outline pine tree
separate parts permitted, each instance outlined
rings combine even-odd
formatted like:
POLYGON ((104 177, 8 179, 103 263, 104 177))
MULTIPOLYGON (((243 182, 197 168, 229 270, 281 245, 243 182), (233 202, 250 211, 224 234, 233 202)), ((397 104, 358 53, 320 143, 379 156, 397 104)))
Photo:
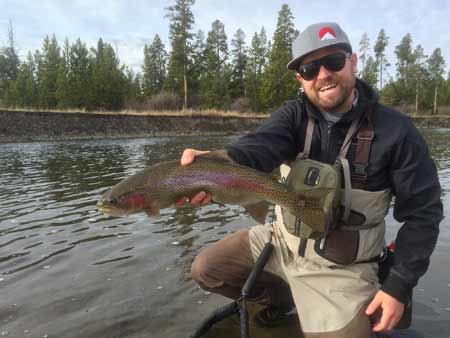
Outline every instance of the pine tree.
POLYGON ((245 41, 245 35, 243 31, 239 28, 236 32, 231 42, 232 49, 231 52, 232 57, 230 85, 230 91, 231 101, 241 97, 245 96, 245 87, 244 82, 245 68, 247 60, 245 41))
POLYGON ((56 98, 58 72, 61 59, 60 52, 60 48, 56 39, 55 35, 54 34, 51 40, 47 35, 44 39, 42 50, 39 58, 38 69, 38 80, 40 104, 41 108, 56 108, 57 104, 57 96, 56 98))
POLYGON ((207 108, 220 108, 227 109, 230 104, 230 98, 228 88, 230 70, 226 62, 228 59, 228 49, 227 38, 225 31, 224 24, 218 20, 215 20, 212 24, 211 31, 208 32, 205 51, 206 59, 206 68, 205 77, 200 85, 201 105, 207 108))
POLYGON ((17 74, 19 70, 20 62, 15 44, 15 40, 14 33, 11 21, 10 20, 8 28, 8 45, 0 49, 0 98, 4 96, 8 88, 13 85, 13 81, 17 78, 17 74))
POLYGON ((263 93, 262 97, 264 98, 263 104, 264 108, 272 108, 278 106, 287 99, 295 97, 298 89, 298 84, 293 73, 288 71, 286 67, 287 63, 292 59, 292 43, 298 33, 294 27, 293 16, 287 4, 283 4, 281 9, 278 14, 277 26, 274 34, 273 43, 269 58, 269 64, 264 76, 263 89, 263 93))
POLYGON ((374 50, 377 64, 379 73, 379 90, 381 91, 383 87, 383 70, 384 72, 389 65, 390 65, 386 59, 385 55, 385 51, 388 44, 389 36, 388 38, 384 30, 385 29, 381 29, 378 36, 377 40, 374 46, 374 50))
POLYGON ((89 51, 85 43, 83 43, 79 38, 71 45, 68 57, 68 64, 69 68, 68 75, 68 79, 70 91, 70 106, 73 107, 87 108, 89 104, 89 98, 92 87, 91 81, 92 69, 92 60, 89 54, 89 51))
MULTIPOLYGON (((438 100, 438 96, 439 88, 444 86, 444 78, 443 78, 445 66, 445 61, 442 55, 440 48, 436 48, 428 59, 427 62, 428 67, 428 71, 430 75, 431 82, 434 89, 433 106, 433 113, 436 114, 437 112, 438 100)), ((450 78, 450 71, 449 73, 449 80, 450 78)))
POLYGON ((261 103, 263 75, 268 59, 268 45, 266 33, 264 27, 260 30, 260 34, 255 33, 252 39, 251 45, 248 51, 248 55, 245 73, 245 88, 246 96, 250 101, 250 105, 253 111, 257 112, 261 111, 262 107, 261 103))
POLYGON ((119 66, 119 61, 112 46, 108 43, 104 43, 102 39, 99 39, 96 50, 93 50, 94 58, 92 70, 92 82, 91 99, 89 108, 93 108, 111 110, 117 110, 123 108, 125 97, 125 76, 123 72, 123 68, 119 66))
POLYGON ((35 64, 33 56, 30 51, 27 57, 27 61, 21 64, 18 71, 16 80, 11 84, 10 88, 7 93, 6 98, 6 102, 8 106, 22 107, 27 108, 36 107, 38 103, 37 86, 34 78, 35 68, 35 64))
POLYGON ((126 68, 125 73, 125 91, 124 89, 125 95, 125 105, 128 107, 136 107, 141 100, 142 96, 141 83, 141 78, 139 73, 135 74, 131 68, 126 68))
POLYGON ((200 95, 200 91, 201 83, 206 76, 206 48, 205 37, 203 31, 199 30, 195 35, 194 40, 189 58, 189 64, 191 65, 188 74, 190 86, 190 92, 189 105, 199 105, 200 95))
POLYGON ((163 44, 158 34, 156 34, 151 45, 144 45, 144 58, 142 84, 144 96, 148 98, 161 92, 166 78, 166 71, 167 53, 163 44))
POLYGON ((58 108, 67 108, 71 106, 70 94, 69 79, 68 80, 69 74, 69 63, 70 45, 68 39, 66 38, 58 70, 57 81, 56 97, 58 102, 58 108))
POLYGON ((191 48, 192 36, 191 29, 194 23, 194 19, 191 8, 195 1, 193 0, 175 0, 175 4, 167 8, 168 13, 166 17, 170 19, 169 34, 172 50, 169 58, 167 79, 164 86, 166 90, 172 91, 184 99, 184 108, 187 108, 188 98, 188 78, 187 78, 189 67, 188 60, 191 53, 191 48))
POLYGON ((406 82, 412 79, 412 70, 414 63, 414 55, 412 49, 412 41, 411 34, 407 33, 401 40, 399 45, 397 45, 395 49, 395 53, 397 57, 397 64, 396 62, 397 70, 397 78, 402 81, 405 82, 405 86, 407 86, 406 82))
POLYGON ((411 104, 414 102, 416 83, 414 72, 414 55, 412 49, 412 40, 411 36, 408 32, 402 39, 395 49, 395 53, 397 57, 397 78, 398 86, 401 88, 403 100, 402 99, 403 103, 407 103, 411 104))
POLYGON ((366 67, 366 61, 368 57, 368 55, 367 55, 370 45, 369 37, 368 37, 367 33, 364 33, 359 44, 359 60, 360 58, 362 64, 362 68, 360 72, 359 73, 359 77, 363 78, 365 77, 366 67))
POLYGON ((423 47, 419 43, 416 47, 413 53, 413 57, 414 61, 412 72, 415 79, 415 112, 418 113, 419 109, 420 99, 422 96, 422 103, 425 98, 423 94, 421 95, 423 84, 426 80, 427 76, 425 65, 425 61, 427 57, 424 53, 423 47))
POLYGON ((445 87, 443 95, 443 99, 442 103, 445 105, 450 105, 450 71, 449 69, 447 76, 447 78, 444 84, 445 87))
POLYGON ((372 56, 368 56, 366 61, 365 64, 363 75, 364 76, 360 77, 373 87, 376 88, 376 87, 378 80, 378 70, 377 63, 372 56))

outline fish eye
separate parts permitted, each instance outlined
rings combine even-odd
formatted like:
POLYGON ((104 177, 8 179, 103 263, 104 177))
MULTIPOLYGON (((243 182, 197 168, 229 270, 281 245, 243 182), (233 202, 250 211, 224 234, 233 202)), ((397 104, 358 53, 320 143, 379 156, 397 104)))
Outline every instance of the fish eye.
POLYGON ((107 203, 111 205, 116 205, 118 203, 117 199, 113 198, 110 198, 106 200, 107 203))

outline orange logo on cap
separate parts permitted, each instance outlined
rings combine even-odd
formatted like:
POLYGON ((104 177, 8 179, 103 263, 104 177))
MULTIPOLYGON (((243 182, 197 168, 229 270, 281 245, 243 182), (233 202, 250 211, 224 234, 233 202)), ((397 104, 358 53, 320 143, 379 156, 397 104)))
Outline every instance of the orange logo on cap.
POLYGON ((330 27, 327 26, 320 29, 319 34, 320 41, 321 40, 327 40, 336 39, 336 34, 334 30, 330 27))

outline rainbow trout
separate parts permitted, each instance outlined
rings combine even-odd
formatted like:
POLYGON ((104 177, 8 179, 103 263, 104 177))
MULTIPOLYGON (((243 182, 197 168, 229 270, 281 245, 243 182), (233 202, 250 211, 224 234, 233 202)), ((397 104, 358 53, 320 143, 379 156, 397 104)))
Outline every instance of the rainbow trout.
POLYGON ((213 201, 223 204, 237 204, 243 206, 258 222, 264 222, 270 204, 280 205, 314 229, 315 220, 323 216, 322 200, 333 190, 327 188, 299 191, 292 191, 285 185, 279 182, 272 175, 266 174, 248 167, 236 164, 220 157, 206 154, 206 155, 197 156, 192 164, 185 166, 181 166, 178 160, 156 164, 121 181, 104 194, 97 204, 98 209, 114 216, 121 216, 145 211, 148 215, 154 216, 159 215, 160 209, 172 206, 179 198, 186 197, 190 198, 200 191, 211 193, 213 201))

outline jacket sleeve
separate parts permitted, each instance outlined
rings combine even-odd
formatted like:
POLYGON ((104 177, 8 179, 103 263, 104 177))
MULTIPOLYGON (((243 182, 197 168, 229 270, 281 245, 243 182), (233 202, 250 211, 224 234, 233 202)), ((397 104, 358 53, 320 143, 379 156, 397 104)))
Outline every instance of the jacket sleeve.
POLYGON ((436 166, 430 156, 427 144, 409 118, 406 126, 399 138, 397 144, 393 149, 390 176, 395 199, 394 210, 394 217, 398 222, 403 223, 397 235, 394 263, 381 289, 400 301, 406 303, 410 290, 417 284, 418 280, 428 269, 430 257, 435 246, 439 231, 439 224, 443 217, 443 206, 440 198, 441 192, 436 166))
POLYGON ((297 127, 301 118, 301 112, 298 111, 300 105, 292 102, 286 104, 281 107, 264 123, 254 132, 244 136, 226 148, 229 156, 237 163, 248 166, 261 171, 270 172, 286 161, 294 158, 298 152, 296 140, 297 138, 297 127))

